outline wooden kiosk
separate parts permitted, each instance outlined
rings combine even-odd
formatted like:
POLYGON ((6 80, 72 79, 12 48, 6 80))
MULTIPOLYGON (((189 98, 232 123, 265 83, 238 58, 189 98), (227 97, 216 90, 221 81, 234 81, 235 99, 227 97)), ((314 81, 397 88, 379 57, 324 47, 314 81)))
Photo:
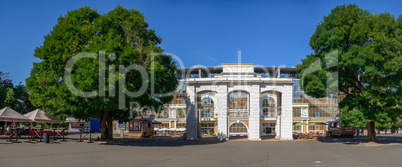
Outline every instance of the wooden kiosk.
POLYGON ((154 125, 152 124, 156 124, 159 122, 155 122, 155 115, 146 115, 148 116, 144 116, 131 119, 129 123, 129 136, 134 137, 153 137, 155 133, 154 132, 154 125))

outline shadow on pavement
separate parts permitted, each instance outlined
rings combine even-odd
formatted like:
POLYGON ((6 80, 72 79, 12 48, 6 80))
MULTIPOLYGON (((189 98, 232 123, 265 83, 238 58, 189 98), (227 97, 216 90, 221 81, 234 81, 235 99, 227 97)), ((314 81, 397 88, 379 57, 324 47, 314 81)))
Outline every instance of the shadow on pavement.
MULTIPOLYGON (((349 138, 343 137, 330 137, 318 139, 316 140, 325 143, 338 143, 349 144, 353 145, 354 144, 358 144, 366 142, 367 137, 365 136, 361 136, 357 137, 353 137, 349 138)), ((379 144, 400 143, 402 144, 402 136, 398 135, 399 136, 391 135, 380 135, 376 137, 378 145, 379 144)))
POLYGON ((215 137, 204 137, 200 139, 194 140, 190 140, 180 139, 179 137, 169 136, 157 136, 153 138, 116 138, 112 141, 105 143, 102 144, 105 145, 110 145, 131 146, 144 146, 148 147, 152 146, 163 147, 177 147, 191 145, 205 145, 222 143, 225 141, 221 141, 215 137))

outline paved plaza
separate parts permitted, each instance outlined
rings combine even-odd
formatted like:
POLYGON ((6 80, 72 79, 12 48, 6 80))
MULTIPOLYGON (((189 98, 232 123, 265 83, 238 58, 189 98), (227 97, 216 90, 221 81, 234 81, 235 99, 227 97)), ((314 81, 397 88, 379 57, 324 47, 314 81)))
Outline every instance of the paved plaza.
MULTIPOLYGON (((383 135, 378 137, 380 142, 386 144, 372 144, 360 143, 365 137, 355 138, 328 138, 321 140, 308 140, 278 141, 272 140, 252 141, 242 140, 241 138, 223 142, 213 137, 207 137, 194 141, 181 140, 177 137, 159 136, 150 139, 146 138, 137 139, 129 138, 116 138, 115 142, 105 143, 96 143, 76 142, 78 135, 71 135, 68 142, 54 142, 47 144, 36 142, 31 142, 26 139, 21 140, 23 143, 10 143, 5 141, 5 139, 0 139, 0 162, 1 166, 13 167, 30 166, 88 166, 154 166, 158 167, 163 166, 206 166, 210 167, 215 166, 276 166, 280 167, 291 166, 364 166, 368 167, 373 166, 400 166, 402 163, 402 135, 396 134, 394 135, 383 135)), ((96 134, 94 138, 100 135, 96 134)))

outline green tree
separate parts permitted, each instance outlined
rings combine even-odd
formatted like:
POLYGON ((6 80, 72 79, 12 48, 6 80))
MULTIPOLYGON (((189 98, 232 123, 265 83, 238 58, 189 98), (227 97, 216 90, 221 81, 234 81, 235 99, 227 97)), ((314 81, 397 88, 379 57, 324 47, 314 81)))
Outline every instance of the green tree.
POLYGON ((112 128, 112 120, 124 121, 128 120, 130 102, 135 102, 143 106, 151 106, 157 109, 165 103, 171 100, 173 96, 153 96, 151 85, 152 83, 156 94, 164 94, 175 90, 178 82, 174 73, 177 67, 170 56, 163 54, 163 50, 157 46, 163 40, 155 34, 154 30, 149 29, 142 13, 135 9, 129 10, 117 5, 115 9, 106 14, 101 15, 89 7, 85 7, 68 12, 65 16, 61 16, 51 32, 46 36, 43 45, 35 49, 34 56, 41 59, 41 63, 35 63, 30 76, 26 81, 30 99, 35 106, 40 107, 58 116, 71 116, 79 119, 98 118, 101 123, 101 140, 113 140, 112 128), (145 78, 140 72, 135 70, 127 71, 122 68, 134 65, 145 70, 149 77, 145 78), (78 59, 72 67, 66 68, 66 64, 77 55, 95 56, 78 59), (144 92, 138 96, 126 96, 127 91, 135 92, 140 90, 143 83, 147 86, 144 92), (71 92, 71 86, 82 92, 91 92, 88 94, 71 92), (155 57, 151 56, 159 52, 160 56, 155 57), (121 94, 126 100, 122 101, 121 94), (151 75, 153 71, 155 75, 151 75))
POLYGON ((314 97, 324 97, 333 92, 334 87, 339 90, 340 94, 345 95, 340 104, 341 111, 340 116, 341 122, 343 126, 367 127, 368 131, 367 141, 375 141, 376 138, 375 129, 377 123, 379 127, 388 127, 392 116, 401 115, 400 110, 395 110, 395 106, 401 105, 402 87, 401 77, 402 69, 402 18, 395 19, 390 13, 372 14, 365 10, 360 9, 355 4, 348 5, 338 6, 331 10, 330 14, 324 17, 323 21, 318 24, 315 32, 312 36, 309 43, 314 52, 313 54, 307 56, 298 67, 302 76, 302 88, 308 94, 314 97), (336 71, 339 75, 332 75, 336 71), (311 68, 311 66, 316 66, 319 68, 311 68), (333 60, 338 62, 333 64, 333 60))
POLYGON ((4 103, 5 100, 7 96, 8 88, 12 88, 13 86, 12 81, 9 79, 8 74, 9 73, 5 73, 0 71, 0 109, 4 108, 5 107, 7 106, 4 103))
POLYGON ((14 107, 15 110, 20 112, 21 114, 25 114, 32 111, 36 109, 32 104, 30 100, 29 101, 29 96, 28 91, 24 85, 20 84, 14 87, 15 97, 17 100, 17 101, 14 107))
POLYGON ((27 91, 24 85, 20 84, 16 86, 13 85, 11 80, 8 77, 8 73, 6 73, 0 72, 0 109, 4 108, 5 107, 9 107, 14 109, 22 114, 24 114, 31 111, 35 109, 31 103, 29 99, 29 96, 27 91))
POLYGON ((395 128, 402 128, 402 117, 397 117, 395 122, 394 123, 395 128))
POLYGON ((10 108, 14 107, 17 102, 16 97, 15 99, 15 94, 12 88, 7 88, 7 90, 6 97, 4 101, 4 105, 7 107, 12 107, 10 108))

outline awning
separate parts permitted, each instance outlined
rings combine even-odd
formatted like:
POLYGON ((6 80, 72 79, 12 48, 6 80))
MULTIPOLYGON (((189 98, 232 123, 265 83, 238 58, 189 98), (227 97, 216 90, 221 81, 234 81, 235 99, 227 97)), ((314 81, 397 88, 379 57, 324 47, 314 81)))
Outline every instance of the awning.
POLYGON ((23 115, 28 118, 33 122, 46 123, 61 123, 61 121, 54 117, 46 113, 40 109, 36 109, 36 110, 30 112, 26 114, 23 115))
POLYGON ((18 122, 30 122, 32 121, 28 118, 24 116, 12 109, 8 107, 6 107, 0 110, 0 121, 18 122))

